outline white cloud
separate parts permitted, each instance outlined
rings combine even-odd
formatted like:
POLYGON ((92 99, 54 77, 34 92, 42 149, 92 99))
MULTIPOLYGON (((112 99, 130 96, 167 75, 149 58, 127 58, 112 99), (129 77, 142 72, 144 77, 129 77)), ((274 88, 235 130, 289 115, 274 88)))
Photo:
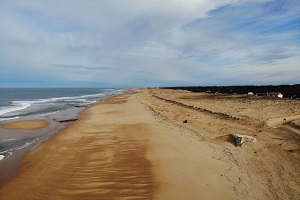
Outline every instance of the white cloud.
MULTIPOLYGON (((214 80, 223 80, 234 79, 240 81, 239 77, 245 76, 251 72, 265 74, 266 80, 276 81, 267 75, 269 71, 280 72, 283 63, 288 69, 283 80, 288 81, 295 66, 295 61, 299 60, 299 45, 289 41, 293 38, 299 36, 299 32, 290 29, 261 35, 260 30, 267 31, 263 26, 268 26, 268 22, 284 23, 290 13, 266 13, 258 3, 274 1, 222 0, 167 0, 163 1, 119 0, 102 1, 92 0, 87 1, 71 0, 50 0, 46 1, 28 0, 26 1, 0 1, 0 26, 5 28, 0 28, 0 66, 3 73, 2 77, 19 74, 22 80, 21 71, 26 71, 32 73, 27 77, 42 81, 46 78, 66 82, 83 81, 100 82, 137 85, 145 85, 150 84, 157 85, 168 82, 175 82, 185 84, 197 84, 206 83, 214 84, 214 80), (230 5, 230 9, 220 7, 230 5), (251 25, 245 27, 246 22, 251 25)), ((296 14, 300 7, 289 5, 294 3, 290 1, 284 8, 296 14)), ((293 80, 297 80, 298 76, 293 76, 293 80)), ((274 23, 269 25, 275 27, 274 23)))

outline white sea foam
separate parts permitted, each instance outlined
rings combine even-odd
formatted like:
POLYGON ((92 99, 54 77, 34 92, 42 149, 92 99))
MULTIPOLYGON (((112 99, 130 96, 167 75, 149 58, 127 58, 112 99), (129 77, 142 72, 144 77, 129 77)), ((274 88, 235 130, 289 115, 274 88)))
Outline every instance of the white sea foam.
POLYGON ((0 156, 0 162, 3 158, 4 159, 5 156, 1 155, 0 156))
POLYGON ((111 91, 111 94, 116 95, 122 94, 129 89, 119 89, 117 90, 111 91))
MULTIPOLYGON (((39 138, 35 138, 24 142, 23 144, 19 144, 11 147, 10 148, 5 150, 1 152, 0 151, 0 155, 3 154, 10 154, 11 156, 12 152, 23 149, 36 142, 39 138)), ((14 139, 9 139, 12 140, 16 140, 14 139)))
POLYGON ((85 102, 88 100, 84 99, 66 99, 63 101, 70 102, 74 102, 72 101, 77 102, 85 102))
POLYGON ((8 118, 4 118, 0 119, 0 121, 12 120, 20 118, 18 116, 16 117, 8 118))
POLYGON ((22 110, 27 108, 32 105, 28 102, 12 102, 13 106, 14 105, 16 106, 6 107, 1 107, 0 110, 0 115, 1 115, 12 112, 22 110))
POLYGON ((56 111, 52 112, 44 113, 42 114, 32 115, 32 118, 37 118, 49 115, 52 115, 59 112, 60 111, 56 111))
POLYGON ((98 102, 95 100, 93 101, 87 101, 87 103, 84 103, 80 104, 81 106, 88 105, 98 102))
POLYGON ((124 92, 126 90, 122 89, 118 90, 112 89, 105 89, 106 92, 105 93, 101 93, 88 95, 75 96, 69 97, 60 97, 45 99, 40 99, 36 101, 31 101, 31 103, 41 103, 45 102, 62 101, 87 101, 86 98, 101 97, 106 96, 110 94, 120 94, 124 92))
POLYGON ((36 140, 29 141, 22 145, 16 148, 15 149, 15 150, 19 150, 24 148, 32 144, 38 140, 39 139, 34 139, 36 140))
POLYGON ((11 118, 4 118, 0 120, 4 120, 17 119, 13 116, 8 116, 11 114, 10 113, 14 112, 13 114, 19 115, 20 113, 23 114, 25 109, 31 106, 30 111, 29 110, 27 111, 31 112, 38 108, 35 106, 41 106, 53 104, 56 106, 59 106, 58 103, 69 102, 77 102, 82 105, 91 104, 96 102, 94 98, 109 97, 107 96, 121 94, 127 89, 104 89, 104 92, 95 94, 77 96, 67 97, 58 97, 54 98, 40 99, 29 101, 13 101, 11 106, 7 107, 0 107, 0 116, 6 116, 11 118), (15 112, 19 111, 18 113, 15 112))
POLYGON ((100 93, 98 94, 92 94, 79 96, 67 97, 63 97, 51 98, 47 101, 52 101, 67 100, 72 100, 86 98, 98 97, 102 96, 106 96, 107 94, 100 93))
POLYGON ((40 99, 36 101, 31 101, 31 103, 42 103, 47 102, 64 101, 86 101, 85 97, 86 98, 91 98, 96 97, 105 96, 108 94, 99 93, 98 94, 86 95, 79 96, 63 97, 59 97, 44 99, 40 99))

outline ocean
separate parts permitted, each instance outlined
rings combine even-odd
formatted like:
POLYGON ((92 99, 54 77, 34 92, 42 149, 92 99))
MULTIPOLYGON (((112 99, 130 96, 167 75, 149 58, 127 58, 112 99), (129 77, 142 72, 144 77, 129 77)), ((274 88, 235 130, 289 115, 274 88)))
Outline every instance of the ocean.
MULTIPOLYGON (((36 119, 43 119, 50 122, 50 126, 44 129, 32 131, 20 130, 11 130, 0 128, 0 164, 16 152, 20 150, 28 149, 38 142, 46 139, 63 127, 62 123, 57 122, 58 119, 63 119, 67 120, 77 116, 78 112, 80 111, 90 104, 100 101, 111 96, 121 94, 127 91, 127 89, 120 88, 116 89, 104 88, 0 88, 0 124, 13 121, 36 119)), ((0 183, 1 181, 1 175, 0 177, 0 183)))
POLYGON ((123 93, 127 89, 114 89, 92 88, 0 88, 0 122, 5 120, 9 120, 22 118, 37 117, 50 114, 71 108, 77 106, 87 105, 94 103, 110 96, 123 93))

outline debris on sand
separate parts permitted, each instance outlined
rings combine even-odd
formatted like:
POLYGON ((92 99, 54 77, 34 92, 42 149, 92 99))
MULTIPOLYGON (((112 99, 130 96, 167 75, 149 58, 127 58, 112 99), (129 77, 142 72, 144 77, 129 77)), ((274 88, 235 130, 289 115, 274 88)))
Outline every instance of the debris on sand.
POLYGON ((250 136, 237 134, 230 134, 230 136, 233 140, 236 146, 237 147, 241 147, 243 143, 244 144, 246 142, 257 142, 256 138, 250 136))
POLYGON ((62 120, 56 122, 64 123, 73 122, 79 120, 77 119, 68 119, 66 120, 62 120))

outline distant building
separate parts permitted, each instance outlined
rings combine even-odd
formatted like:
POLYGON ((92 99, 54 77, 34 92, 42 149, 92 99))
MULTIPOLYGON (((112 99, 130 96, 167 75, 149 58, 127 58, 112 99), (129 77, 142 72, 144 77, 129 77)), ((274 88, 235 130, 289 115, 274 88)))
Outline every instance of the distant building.
POLYGON ((277 98, 275 97, 279 98, 283 98, 283 94, 278 92, 268 92, 263 96, 272 97, 277 98))
POLYGON ((290 98, 292 99, 296 99, 297 97, 297 95, 291 95, 290 98))
POLYGON ((248 95, 254 95, 254 93, 252 92, 248 92, 248 95))

